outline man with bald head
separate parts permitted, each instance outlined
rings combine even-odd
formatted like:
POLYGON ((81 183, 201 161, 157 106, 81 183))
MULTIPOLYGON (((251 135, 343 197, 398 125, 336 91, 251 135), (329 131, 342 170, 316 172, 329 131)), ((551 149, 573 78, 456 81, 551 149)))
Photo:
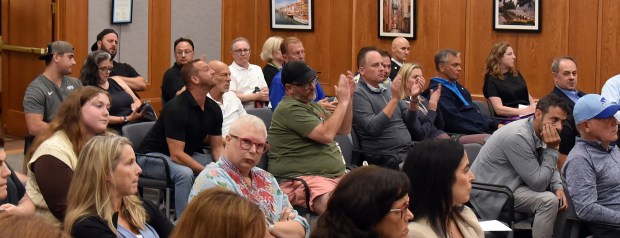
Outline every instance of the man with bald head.
POLYGON ((395 78, 403 64, 408 61, 408 56, 410 52, 410 44, 405 38, 401 37, 396 37, 392 42, 391 51, 392 49, 391 68, 391 72, 389 76, 392 80, 395 78))
POLYGON ((234 92, 229 91, 231 79, 231 73, 229 69, 229 66, 222 62, 217 60, 214 60, 208 63, 210 67, 214 72, 213 78, 215 78, 216 84, 209 92, 207 96, 214 100, 221 108, 223 117, 222 130, 222 136, 225 142, 225 137, 228 133, 230 126, 239 116, 247 114, 240 99, 236 96, 234 92))

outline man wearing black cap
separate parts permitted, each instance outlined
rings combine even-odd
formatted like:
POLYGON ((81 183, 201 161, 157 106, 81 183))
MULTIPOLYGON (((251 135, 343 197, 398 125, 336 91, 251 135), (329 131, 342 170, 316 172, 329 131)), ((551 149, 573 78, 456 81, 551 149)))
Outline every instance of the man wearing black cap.
POLYGON ((34 79, 27 88, 24 96, 23 103, 27 128, 30 135, 37 136, 48 128, 48 124, 55 116, 56 112, 62 102, 67 97, 75 90, 82 86, 81 82, 77 79, 69 76, 72 72, 72 68, 76 63, 74 59, 74 48, 70 43, 63 41, 56 41, 48 44, 46 54, 39 57, 40 60, 44 60, 46 64, 45 71, 34 79))
MULTIPOLYGON (((125 81, 132 90, 137 91, 142 91, 146 89, 146 83, 144 78, 130 65, 126 63, 120 63, 113 60, 113 67, 110 73, 110 77, 116 80, 121 80, 125 81)), ((118 34, 112 29, 105 29, 97 35, 97 40, 91 47, 91 51, 102 50, 107 52, 114 58, 118 51, 117 47, 119 43, 118 34)))
MULTIPOLYGON (((269 140, 271 147, 269 154, 269 171, 277 176, 298 177, 304 179, 311 188, 309 202, 312 210, 320 214, 324 212, 329 195, 345 171, 345 165, 340 151, 334 139, 336 135, 344 135, 350 133, 352 120, 352 95, 355 89, 352 72, 347 72, 347 76, 341 74, 338 84, 335 88, 335 93, 339 103, 332 114, 314 102, 317 83, 316 73, 302 61, 292 61, 285 65, 282 71, 282 81, 286 94, 273 113, 272 123, 269 130, 269 140)), ((283 192, 287 194, 293 205, 305 205, 304 189, 298 183, 284 182, 281 185, 283 192)))

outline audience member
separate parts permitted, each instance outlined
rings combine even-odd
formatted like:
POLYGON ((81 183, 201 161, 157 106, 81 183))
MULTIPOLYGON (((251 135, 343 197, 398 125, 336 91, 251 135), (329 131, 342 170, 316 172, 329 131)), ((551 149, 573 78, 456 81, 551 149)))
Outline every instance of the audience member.
MULTIPOLYGON (((231 74, 228 65, 220 61, 214 60, 209 62, 209 66, 214 72, 214 78, 217 83, 209 92, 207 96, 214 100, 219 106, 222 112, 223 117, 222 130, 222 136, 226 136, 232 123, 240 116, 247 114, 239 98, 234 93, 229 91, 229 88, 231 80, 231 74)), ((223 137, 224 142, 227 140, 223 137)))
MULTIPOLYGON (((177 218, 181 216, 187 205, 187 201, 194 179, 194 174, 200 173, 208 163, 219 158, 223 152, 222 125, 222 112, 216 102, 206 96, 209 91, 217 84, 216 80, 222 80, 213 76, 213 71, 204 60, 195 59, 185 64, 181 71, 183 82, 187 89, 178 96, 174 98, 165 105, 158 120, 144 138, 140 147, 141 153, 163 157, 168 161, 171 179, 175 185, 174 189, 175 197, 175 211, 177 218), (211 147, 211 156, 204 152, 202 146, 207 141, 211 147)), ((165 179, 164 164, 159 161, 139 158, 140 167, 143 168, 143 175, 152 178, 165 179)))
MULTIPOLYGON (((296 61, 300 61, 305 62, 305 50, 301 40, 295 37, 286 37, 280 45, 280 50, 283 56, 284 64, 296 61)), ((269 97, 271 105, 271 110, 275 112, 275 109, 286 93, 282 78, 282 70, 280 70, 274 77, 270 86, 269 97)), ((315 94, 314 102, 316 102, 324 109, 331 112, 335 110, 337 102, 329 102, 317 78, 315 94)))
POLYGON ((2 237, 13 238, 19 237, 20 238, 70 238, 70 236, 63 232, 60 228, 41 217, 37 216, 20 216, 5 212, 0 212, 0 234, 2 237))
POLYGON ((491 133, 498 128, 499 124, 496 120, 488 118, 480 113, 473 102, 469 91, 457 82, 461 73, 461 63, 460 52, 449 49, 443 49, 438 51, 435 57, 435 67, 438 73, 437 77, 432 78, 427 89, 424 91, 423 95, 428 101, 430 98, 430 90, 437 90, 438 85, 442 85, 441 95, 438 108, 445 124, 439 128, 449 133, 472 134, 478 134, 491 133))
POLYGON ((309 231, 309 225, 305 219, 297 214, 290 203, 286 194, 282 192, 274 176, 255 166, 260 162, 262 154, 266 152, 269 147, 266 143, 267 132, 264 122, 258 117, 251 115, 240 116, 232 125, 230 132, 226 137, 226 145, 224 155, 215 163, 209 164, 198 176, 190 194, 190 200, 201 192, 213 187, 223 187, 241 195, 259 206, 265 215, 267 220, 274 224, 274 228, 269 230, 270 234, 276 237, 304 237, 309 231))
POLYGON ((317 222, 317 226, 313 231, 311 237, 315 238, 348 237, 407 237, 408 231, 407 222, 415 216, 408 210, 410 200, 408 194, 411 187, 407 178, 403 172, 377 167, 372 165, 353 170, 341 180, 333 192, 329 201, 327 209, 317 222))
MULTIPOLYGON (((551 66, 555 87, 550 93, 551 94, 558 96, 566 100, 571 110, 572 110, 578 99, 586 94, 576 89, 578 79, 577 70, 577 63, 571 56, 562 56, 554 59, 551 66)), ((568 154, 575 144, 575 139, 579 134, 575 126, 575 122, 571 111, 568 113, 566 121, 562 125, 562 130, 560 134, 560 140, 558 162, 558 171, 562 168, 568 154)))
POLYGON ((357 61, 360 78, 354 93, 353 104, 353 127, 357 135, 362 150, 396 155, 396 160, 391 159, 392 157, 368 155, 364 157, 369 163, 391 168, 398 169, 399 165, 403 162, 412 143, 412 136, 407 128, 419 127, 416 112, 411 107, 416 104, 407 105, 401 98, 400 89, 401 77, 397 77, 391 85, 390 89, 383 85, 385 71, 382 65, 382 58, 375 47, 364 47, 358 52, 357 61))
POLYGON ((23 106, 25 114, 25 120, 28 131, 30 135, 35 136, 39 135, 48 129, 50 123, 56 115, 61 103, 73 92, 82 86, 79 80, 70 76, 72 72, 72 68, 75 63, 73 46, 69 43, 64 41, 56 41, 49 44, 45 55, 39 57, 40 60, 44 60, 46 65, 44 72, 36 77, 28 86, 25 92, 23 102, 23 106))
POLYGON ((141 169, 136 162, 135 154, 127 138, 115 135, 95 136, 85 145, 79 156, 80 162, 75 170, 73 181, 70 186, 67 200, 68 208, 63 228, 74 237, 133 237, 137 236, 146 237, 167 237, 172 230, 173 225, 158 209, 158 207, 149 201, 142 199, 136 195, 138 191, 137 185, 141 169))
MULTIPOLYGON (((411 111, 417 112, 417 118, 418 122, 412 124, 413 127, 409 128, 412 138, 417 141, 432 138, 450 139, 450 136, 435 126, 437 124, 443 125, 443 120, 437 111, 439 100, 441 96, 441 85, 437 85, 437 90, 430 90, 430 100, 427 100, 419 94, 423 90, 426 83, 423 75, 421 66, 416 63, 405 63, 399 71, 402 81, 400 89, 400 97, 409 101, 409 107, 411 111)), ((455 136, 455 140, 462 144, 475 143, 484 144, 488 134, 476 134, 472 135, 465 135, 455 136)))
POLYGON ((194 58, 194 45, 192 40, 187 38, 179 37, 174 43, 174 51, 175 63, 164 74, 161 87, 162 97, 162 103, 164 104, 172 99, 172 98, 181 93, 186 89, 183 83, 181 73, 181 69, 183 66, 194 58))
POLYGON ((410 152, 404 165, 403 170, 407 175, 411 184, 410 196, 411 200, 409 207, 416 216, 409 227, 409 237, 427 238, 432 237, 453 237, 476 238, 485 236, 473 211, 463 204, 469 201, 474 175, 470 169, 469 159, 462 145, 454 141, 442 139, 429 139, 417 144, 410 152), (437 176, 439 174, 445 176, 437 176))
POLYGON ((410 52, 410 45, 408 41, 403 37, 397 37, 393 39, 391 47, 392 54, 391 63, 391 72, 388 77, 393 80, 399 72, 402 65, 408 61, 408 56, 410 52))
MULTIPOLYGON (((590 221, 620 224, 620 206, 619 202, 620 188, 620 166, 617 162, 620 158, 620 149, 612 143, 618 139, 618 122, 613 115, 619 111, 620 107, 615 101, 609 101, 597 94, 590 94, 582 97, 578 100, 574 108, 573 115, 581 136, 577 138, 574 148, 570 152, 562 172, 565 178, 578 218, 583 220, 590 221)), ((595 225, 590 225, 594 237, 620 237, 620 229, 595 225)))
MULTIPOLYGON (((534 215, 532 230, 533 237, 551 237, 557 213, 567 208, 567 203, 557 166, 558 149, 560 141, 559 134, 562 129, 562 124, 570 108, 565 100, 555 95, 546 95, 537 103, 536 110, 533 117, 516 121, 501 128, 490 137, 482 148, 471 167, 472 172, 476 174, 478 182, 506 185, 513 191, 515 211, 534 215)), ((475 190, 472 194, 472 204, 483 219, 499 219, 500 212, 504 206, 507 198, 501 194, 475 190)))
MULTIPOLYGON (((612 102, 616 102, 620 105, 620 74, 612 77, 607 80, 601 90, 601 96, 605 98, 609 101, 612 102)), ((616 119, 620 120, 620 111, 615 114, 616 119)))
POLYGON ((188 206, 188 211, 178 222, 173 232, 170 237, 175 238, 198 237, 232 237, 255 238, 262 238, 266 236, 267 230, 267 224, 263 213, 257 205, 249 201, 238 194, 220 187, 215 187, 202 192, 196 196, 188 206))
POLYGON ((381 56, 382 60, 381 66, 383 67, 384 71, 382 76, 384 80, 383 83, 386 86, 390 85, 392 81, 393 80, 389 77, 391 73, 391 58, 389 54, 386 50, 382 49, 377 49, 377 53, 378 51, 381 56))
POLYGON ((119 40, 118 35, 113 29, 104 29, 98 34, 96 38, 96 42, 91 46, 91 51, 101 50, 107 52, 111 55, 113 66, 112 70, 109 76, 117 81, 123 80, 133 90, 138 91, 142 91, 146 89, 146 82, 145 78, 140 75, 132 66, 126 63, 121 63, 113 60, 118 52, 117 48, 119 44, 119 40))
POLYGON ((49 127, 45 132, 38 136, 26 158, 28 170, 28 181, 26 187, 27 193, 34 203, 38 214, 55 223, 59 223, 64 220, 66 209, 66 199, 74 171, 79 161, 77 156, 88 140, 96 135, 105 133, 109 119, 110 98, 106 92, 99 88, 88 86, 79 89, 68 97, 60 106, 57 117, 51 122, 49 127))
POLYGON ((111 55, 104 51, 98 50, 90 53, 83 66, 80 73, 80 80, 84 86, 93 86, 98 87, 108 92, 111 100, 110 114, 108 126, 118 132, 120 132, 123 125, 130 122, 134 122, 142 119, 144 114, 137 110, 142 103, 124 81, 120 80, 118 81, 109 77, 112 68, 111 55))
POLYGON ((0 212, 2 212, 20 215, 30 215, 34 214, 35 208, 33 203, 27 194, 24 186, 6 160, 7 156, 3 148, 5 142, 4 138, 0 136, 0 212))
POLYGON ((280 46, 283 40, 280 36, 272 36, 267 39, 264 44, 260 56, 261 60, 267 62, 267 63, 262 69, 265 80, 268 86, 270 86, 272 82, 273 78, 281 69, 284 62, 283 56, 280 50, 280 46))
POLYGON ((490 102, 495 112, 498 116, 511 117, 517 117, 527 115, 534 113, 536 104, 533 98, 528 91, 526 82, 520 72, 515 69, 515 63, 516 57, 510 44, 503 42, 499 42, 492 47, 486 61, 485 74, 483 90, 483 94, 490 102))
POLYGON ((352 74, 348 71, 348 76, 341 74, 338 84, 335 88, 336 96, 339 102, 333 113, 328 112, 313 101, 318 80, 315 72, 302 61, 294 61, 285 65, 282 71, 282 82, 286 90, 287 95, 282 100, 282 105, 275 110, 269 132, 269 140, 272 147, 269 153, 269 171, 277 176, 299 177, 305 180, 311 189, 309 198, 305 198, 304 189, 299 182, 284 182, 280 184, 284 194, 288 194, 291 204, 305 206, 305 199, 309 199, 311 210, 321 214, 325 209, 329 195, 345 171, 345 167, 342 155, 334 139, 336 134, 343 135, 349 134, 351 129, 352 115, 351 97, 355 89, 355 84, 352 78, 352 74))
POLYGON ((230 84, 230 91, 234 92, 241 101, 246 109, 251 108, 260 108, 268 106, 264 103, 269 101, 269 90, 260 67, 249 63, 249 61, 251 50, 248 40, 242 37, 238 37, 232 41, 232 48, 233 62, 229 67, 230 69, 232 80, 230 84))

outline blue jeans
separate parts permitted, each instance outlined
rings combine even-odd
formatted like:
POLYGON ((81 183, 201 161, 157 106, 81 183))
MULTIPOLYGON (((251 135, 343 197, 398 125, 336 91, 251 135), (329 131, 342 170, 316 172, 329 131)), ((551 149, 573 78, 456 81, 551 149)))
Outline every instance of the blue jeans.
MULTIPOLYGON (((174 206, 177 219, 181 216, 185 208, 187 207, 189 195, 195 179, 195 176, 191 168, 177 163, 173 162, 169 156, 161 153, 151 152, 146 155, 159 156, 167 160, 169 167, 171 179, 174 184, 174 194, 175 202, 174 206)), ((138 163, 142 170, 142 175, 149 178, 160 179, 165 179, 165 168, 162 162, 159 160, 142 156, 138 156, 138 163)), ((212 162, 212 159, 210 155, 198 153, 193 153, 192 158, 202 165, 206 165, 212 162)))

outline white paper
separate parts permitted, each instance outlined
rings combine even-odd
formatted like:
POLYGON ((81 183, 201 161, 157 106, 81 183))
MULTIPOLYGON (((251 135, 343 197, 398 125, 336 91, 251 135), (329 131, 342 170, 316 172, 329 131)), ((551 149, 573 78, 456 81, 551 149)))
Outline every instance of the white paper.
POLYGON ((479 223, 483 231, 511 231, 511 229, 509 227, 502 223, 496 220, 490 220, 486 221, 482 221, 480 222, 479 223))

